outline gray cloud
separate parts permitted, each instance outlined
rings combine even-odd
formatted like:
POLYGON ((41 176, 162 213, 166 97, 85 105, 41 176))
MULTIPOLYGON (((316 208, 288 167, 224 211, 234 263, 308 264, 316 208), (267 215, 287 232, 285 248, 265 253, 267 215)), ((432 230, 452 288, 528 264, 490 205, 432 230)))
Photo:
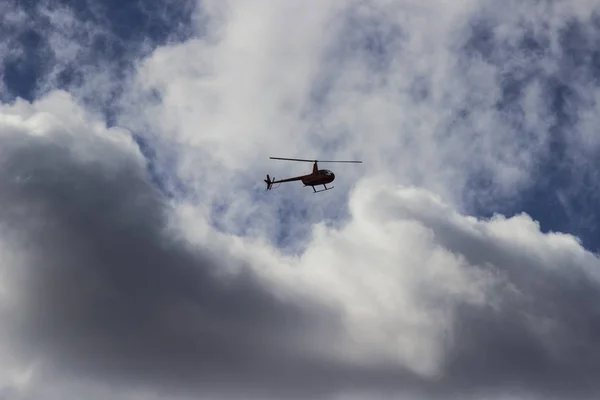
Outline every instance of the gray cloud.
POLYGON ((489 221, 480 221, 470 224, 460 223, 446 210, 411 204, 397 207, 397 218, 417 221, 432 231, 436 243, 464 259, 469 269, 474 268, 495 276, 495 285, 487 292, 488 300, 484 305, 459 304, 451 327, 453 340, 447 350, 442 387, 454 393, 481 395, 481 391, 503 393, 513 390, 541 398, 572 399, 595 399, 600 393, 596 372, 600 366, 600 338, 598 334, 600 327, 600 299, 599 262, 597 256, 586 252, 570 237, 558 233, 552 238, 543 238, 538 226, 524 214, 511 221, 498 217, 489 221), (523 235, 528 229, 535 233, 531 235, 523 235))
MULTIPOLYGON (((63 130, 80 132, 74 139, 54 135, 37 137, 10 131, 0 132, 0 240, 10 246, 8 272, 0 275, 0 283, 9 286, 17 308, 2 307, 0 333, 9 333, 4 347, 15 346, 27 360, 43 359, 60 379, 70 375, 132 388, 237 396, 320 397, 339 392, 390 394, 413 392, 416 398, 490 398, 513 390, 541 398, 597 399, 600 387, 593 379, 600 363, 597 333, 599 327, 597 258, 576 245, 553 242, 532 226, 511 225, 514 237, 501 236, 492 220, 475 223, 446 213, 419 193, 420 209, 405 198, 387 199, 379 192, 369 208, 381 212, 382 218, 359 222, 353 234, 341 221, 332 236, 346 239, 307 243, 302 255, 327 250, 334 258, 313 257, 303 278, 318 280, 341 258, 343 267, 332 272, 331 294, 348 313, 365 308, 366 320, 390 329, 389 342, 366 344, 393 355, 398 340, 410 347, 421 322, 413 313, 428 321, 448 309, 454 312, 440 377, 428 379, 406 371, 400 363, 360 360, 353 364, 337 359, 325 350, 355 334, 340 322, 346 315, 304 296, 279 297, 282 289, 249 266, 250 262, 188 240, 171 222, 171 205, 151 185, 137 156, 68 124, 63 130), (459 272, 480 271, 497 279, 484 305, 467 303, 462 293, 448 296, 445 276, 456 264, 460 259, 459 272), (430 254, 443 253, 441 269, 431 269, 430 254), (382 230, 409 221, 424 229, 382 230), (392 250, 412 239, 415 246, 404 253, 392 250), (349 271, 360 277, 360 285, 346 277, 349 271), (358 262, 347 254, 366 254, 358 262)), ((539 11, 527 29, 515 30, 514 12, 497 16, 502 23, 488 22, 461 30, 462 38, 453 37, 455 21, 429 24, 456 6, 436 12, 420 7, 409 14, 401 3, 382 11, 375 6, 354 14, 338 33, 348 40, 339 48, 332 44, 331 71, 303 71, 322 56, 315 43, 325 43, 328 36, 304 29, 310 22, 329 20, 315 7, 282 25, 279 18, 293 14, 282 5, 263 26, 290 27, 291 36, 270 30, 255 32, 251 16, 261 20, 272 7, 245 6, 232 15, 230 42, 209 45, 196 42, 157 53, 158 65, 138 73, 151 83, 155 73, 166 88, 152 106, 138 102, 128 117, 163 134, 165 148, 186 134, 173 174, 180 174, 202 200, 199 210, 217 197, 233 217, 223 219, 224 231, 245 234, 248 221, 260 221, 258 236, 267 237, 267 227, 293 244, 314 229, 308 222, 345 212, 346 195, 352 203, 361 192, 346 194, 344 184, 365 172, 340 172, 339 195, 300 200, 292 189, 265 200, 249 184, 266 165, 255 162, 261 151, 287 151, 296 144, 303 153, 325 145, 346 159, 362 148, 372 164, 401 175, 401 180, 463 192, 470 176, 490 175, 491 187, 476 186, 471 196, 491 200, 514 194, 518 183, 546 150, 547 121, 553 114, 535 75, 554 64, 554 57, 539 58, 556 40, 563 16, 555 16, 550 30, 532 34, 546 15, 539 11), (325 128, 303 137, 304 127, 290 128, 297 120, 274 107, 284 98, 302 99, 308 92, 317 98, 313 127, 323 117, 325 128), (235 39, 252 37, 259 58, 239 63, 235 39), (207 63, 221 79, 199 87, 198 69, 207 63), (297 69, 279 79, 272 71, 287 71, 290 65, 297 69), (274 57, 293 47, 295 57, 274 57), (493 181, 509 169, 504 185, 493 181), (202 151, 220 161, 201 159, 202 151), (308 84, 317 76, 319 90, 308 84), (469 58, 447 46, 458 46, 469 58), (271 147, 272 132, 280 132, 271 147)), ((66 60, 77 61, 85 47, 61 21, 84 27, 69 13, 55 12, 50 19, 66 30, 55 33, 53 50, 64 49, 66 60)), ((78 93, 110 99, 115 84, 110 71, 78 93)), ((595 102, 591 103, 580 139, 595 146, 595 102)), ((282 172, 296 171, 293 166, 267 166, 282 172)), ((587 94, 584 78, 575 89, 587 94)), ((0 388, 0 398, 13 394, 0 388)), ((97 76, 95 66, 85 76, 97 76)))
MULTIPOLYGON (((330 318, 329 313, 308 300, 281 300, 241 261, 194 246, 168 229, 168 206, 147 180, 137 160, 119 154, 110 146, 99 146, 93 150, 106 153, 106 160, 83 161, 71 142, 12 135, 3 138, 3 167, 0 173, 0 223, 3 241, 13 244, 13 250, 24 254, 22 264, 10 266, 23 300, 17 315, 9 315, 27 353, 41 352, 59 360, 68 369, 92 370, 109 376, 148 377, 167 383, 177 382, 207 387, 213 382, 223 390, 221 380, 274 388, 299 384, 306 372, 295 376, 314 362, 310 349, 293 348, 321 330, 324 317, 330 318), (237 263, 242 272, 225 278, 219 265, 237 263)), ((310 372, 310 379, 324 379, 310 372)))
MULTIPOLYGON (((11 342, 32 360, 41 354, 62 371, 103 381, 196 393, 214 393, 230 397, 256 395, 284 398, 321 397, 338 392, 417 393, 419 398, 445 398, 512 389, 546 397, 591 398, 600 392, 593 375, 600 363, 596 333, 600 320, 596 308, 600 292, 596 279, 585 277, 598 260, 578 247, 559 245, 553 250, 539 232, 529 248, 499 234, 492 222, 479 221, 474 227, 418 194, 415 199, 390 198, 382 192, 375 196, 383 213, 397 221, 414 221, 432 232, 435 246, 465 259, 467 269, 480 269, 500 278, 485 305, 470 305, 461 298, 445 297, 458 309, 441 376, 430 379, 419 376, 394 363, 350 364, 323 352, 324 346, 344 337, 339 318, 342 314, 301 295, 287 300, 276 295, 275 287, 237 259, 191 243, 169 223, 169 206, 148 180, 137 156, 86 133, 68 141, 59 134, 41 137, 4 132, 2 152, 3 166, 0 176, 2 242, 11 244, 20 261, 10 266, 9 281, 20 305, 15 312, 3 311, 3 319, 10 322, 11 342), (539 255, 555 251, 554 265, 539 255), (232 262, 240 272, 224 277, 232 262)), ((417 303, 436 299, 437 283, 419 289, 417 303)), ((428 306, 433 314, 442 306, 433 302, 428 306)), ((528 231, 515 222, 514 229, 528 231)))

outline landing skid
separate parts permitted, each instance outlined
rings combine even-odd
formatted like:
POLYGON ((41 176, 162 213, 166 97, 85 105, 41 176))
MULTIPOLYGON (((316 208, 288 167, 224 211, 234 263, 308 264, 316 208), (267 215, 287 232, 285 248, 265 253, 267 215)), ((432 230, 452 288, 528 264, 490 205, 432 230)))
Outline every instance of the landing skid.
POLYGON ((333 186, 329 188, 324 184, 322 185, 326 188, 321 190, 316 190, 314 186, 312 186, 314 193, 317 193, 333 189, 334 188, 333 186))

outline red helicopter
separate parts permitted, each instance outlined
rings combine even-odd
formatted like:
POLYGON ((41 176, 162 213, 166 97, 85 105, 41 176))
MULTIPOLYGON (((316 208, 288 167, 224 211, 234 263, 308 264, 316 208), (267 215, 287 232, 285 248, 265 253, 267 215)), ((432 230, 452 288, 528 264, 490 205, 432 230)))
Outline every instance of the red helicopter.
POLYGON ((317 193, 335 188, 333 186, 328 188, 326 184, 330 183, 335 179, 335 175, 332 171, 325 169, 319 169, 317 162, 326 163, 362 163, 362 161, 325 161, 301 159, 289 158, 270 157, 270 159, 306 162, 310 162, 314 163, 312 173, 305 175, 280 180, 276 181, 274 176, 273 181, 267 173, 267 179, 263 181, 267 184, 267 190, 271 190, 273 184, 295 181, 302 181, 305 187, 310 185, 313 189, 314 193, 317 193), (318 185, 323 185, 326 189, 318 190, 314 189, 318 185))

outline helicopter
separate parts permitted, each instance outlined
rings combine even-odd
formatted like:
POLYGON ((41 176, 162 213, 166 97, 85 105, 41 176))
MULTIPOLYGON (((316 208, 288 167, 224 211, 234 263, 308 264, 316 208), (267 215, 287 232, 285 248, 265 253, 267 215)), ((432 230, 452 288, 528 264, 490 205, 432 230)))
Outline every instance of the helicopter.
POLYGON ((266 190, 271 190, 273 184, 297 181, 302 181, 304 187, 311 186, 313 189, 314 193, 322 192, 324 191, 333 189, 333 186, 329 187, 325 185, 330 183, 335 179, 335 175, 332 171, 325 169, 319 169, 318 164, 319 162, 324 163, 362 163, 362 161, 340 161, 326 160, 328 161, 290 158, 271 157, 269 159, 305 162, 310 162, 314 163, 312 173, 280 180, 271 179, 268 173, 264 181, 267 185, 266 190), (316 191, 315 186, 323 185, 325 189, 317 190, 316 191))

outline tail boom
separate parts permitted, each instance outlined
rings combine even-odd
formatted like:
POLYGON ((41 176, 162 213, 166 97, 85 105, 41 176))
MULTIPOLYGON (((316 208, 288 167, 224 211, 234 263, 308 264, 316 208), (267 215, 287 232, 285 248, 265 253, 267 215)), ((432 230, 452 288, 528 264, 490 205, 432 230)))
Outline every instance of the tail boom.
POLYGON ((303 181, 307 177, 306 175, 289 178, 279 180, 275 180, 274 176, 272 180, 269 175, 267 175, 267 179, 264 180, 267 186, 267 190, 271 190, 273 184, 278 184, 287 182, 298 181, 303 181))

